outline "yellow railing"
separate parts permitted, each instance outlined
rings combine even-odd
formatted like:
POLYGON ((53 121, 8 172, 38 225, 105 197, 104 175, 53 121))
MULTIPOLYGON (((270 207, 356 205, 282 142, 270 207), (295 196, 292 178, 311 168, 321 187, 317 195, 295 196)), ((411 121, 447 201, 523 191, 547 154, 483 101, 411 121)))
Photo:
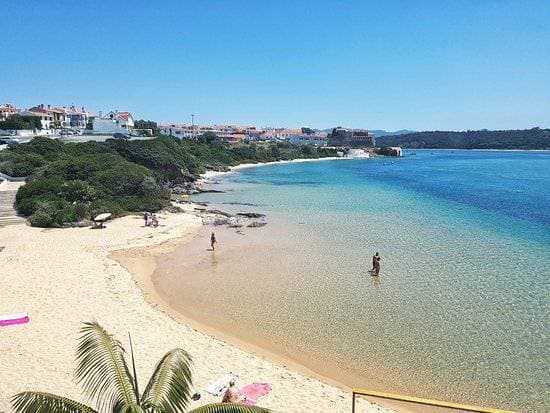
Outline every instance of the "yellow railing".
POLYGON ((469 412, 486 413, 515 413, 511 411, 480 407, 463 404, 414 397, 366 390, 354 388, 353 390, 352 403, 352 413, 355 413, 356 397, 357 395, 364 396, 368 396, 372 397, 419 404, 465 411, 469 412))

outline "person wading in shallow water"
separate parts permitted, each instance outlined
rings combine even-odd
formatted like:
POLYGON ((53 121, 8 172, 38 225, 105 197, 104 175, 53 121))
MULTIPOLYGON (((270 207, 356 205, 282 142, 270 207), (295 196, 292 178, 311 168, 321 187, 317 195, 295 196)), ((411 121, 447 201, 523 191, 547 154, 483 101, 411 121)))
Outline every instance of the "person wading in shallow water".
POLYGON ((381 259, 378 252, 376 252, 376 253, 373 257, 373 269, 374 275, 378 276, 380 271, 380 261, 381 259))
POLYGON ((369 271, 373 273, 376 268, 376 263, 378 260, 378 253, 377 253, 372 256, 372 270, 369 271))
POLYGON ((215 244, 217 241, 215 235, 214 231, 213 233, 212 231, 210 242, 211 240, 211 247, 213 252, 215 249, 215 244))

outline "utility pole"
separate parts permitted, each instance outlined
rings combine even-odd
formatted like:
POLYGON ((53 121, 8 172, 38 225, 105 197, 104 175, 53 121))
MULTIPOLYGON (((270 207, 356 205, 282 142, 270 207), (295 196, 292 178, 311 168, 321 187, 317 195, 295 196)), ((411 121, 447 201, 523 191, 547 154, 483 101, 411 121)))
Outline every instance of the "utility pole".
POLYGON ((195 139, 195 135, 194 122, 194 116, 196 115, 192 114, 191 113, 192 123, 192 135, 193 139, 195 139))

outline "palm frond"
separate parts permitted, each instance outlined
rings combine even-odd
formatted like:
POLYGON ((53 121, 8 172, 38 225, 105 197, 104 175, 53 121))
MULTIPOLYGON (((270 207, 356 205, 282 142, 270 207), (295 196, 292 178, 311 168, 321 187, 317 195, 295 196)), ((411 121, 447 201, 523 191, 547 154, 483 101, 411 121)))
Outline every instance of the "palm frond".
POLYGON ((183 350, 177 348, 170 351, 159 361, 151 378, 143 394, 142 400, 142 404, 145 408, 164 413, 173 413, 180 412, 186 408, 190 397, 191 377, 191 358, 189 354, 183 350))
POLYGON ((136 404, 131 404, 133 405, 125 405, 115 406, 115 407, 112 413, 146 413, 146 411, 142 409, 142 407, 136 404))
POLYGON ((40 392, 21 392, 12 397, 12 404, 14 412, 19 413, 97 413, 95 410, 85 405, 70 399, 52 394, 40 392))
POLYGON ((263 408, 256 406, 247 405, 243 404, 221 403, 214 403, 205 405, 192 410, 187 413, 270 413, 271 410, 263 408))
POLYGON ((132 377, 124 357, 124 350, 120 342, 115 339, 109 334, 96 322, 87 322, 81 330, 80 344, 77 350, 77 361, 76 378, 93 400, 95 400, 100 411, 113 411, 115 406, 121 406, 139 405, 139 396, 135 394, 132 377))

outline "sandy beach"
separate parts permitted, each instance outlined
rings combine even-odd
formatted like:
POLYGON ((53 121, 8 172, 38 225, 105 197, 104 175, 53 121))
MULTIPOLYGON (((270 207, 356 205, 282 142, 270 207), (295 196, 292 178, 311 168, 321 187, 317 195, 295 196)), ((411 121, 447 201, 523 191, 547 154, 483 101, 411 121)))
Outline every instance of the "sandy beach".
POLYGON ((322 161, 339 160, 348 160, 354 158, 342 157, 326 157, 324 158, 310 158, 287 160, 270 162, 258 163, 246 163, 237 165, 229 168, 229 171, 207 171, 201 175, 201 181, 204 182, 216 177, 240 170, 253 167, 258 167, 279 164, 293 163, 314 162, 322 161))
MULTIPOLYGON (((102 231, 88 228, 51 229, 34 228, 24 225, 14 225, 1 229, 1 245, 6 247, 0 254, 2 297, 0 301, 0 314, 28 311, 30 319, 28 324, 3 327, 0 333, 0 412, 10 412, 10 396, 24 390, 53 392, 84 401, 84 397, 73 379, 74 361, 79 329, 84 321, 97 320, 125 344, 128 331, 132 334, 139 377, 148 377, 162 354, 175 347, 182 347, 193 356, 195 391, 201 392, 202 400, 192 403, 192 407, 219 400, 203 391, 207 384, 230 372, 238 374, 240 386, 257 381, 270 383, 274 391, 260 400, 259 404, 279 412, 348 412, 351 404, 350 392, 293 370, 283 365, 229 344, 191 326, 183 318, 174 319, 160 308, 150 304, 153 300, 139 288, 129 271, 111 257, 112 253, 127 255, 126 266, 132 267, 132 257, 141 274, 153 273, 156 257, 191 239, 202 225, 200 218, 192 213, 160 214, 160 228, 144 227, 142 217, 130 216, 110 221, 102 231)), ((361 400, 357 412, 385 412, 390 411, 361 400)), ((141 284, 147 283, 147 279, 142 279, 141 284)))

